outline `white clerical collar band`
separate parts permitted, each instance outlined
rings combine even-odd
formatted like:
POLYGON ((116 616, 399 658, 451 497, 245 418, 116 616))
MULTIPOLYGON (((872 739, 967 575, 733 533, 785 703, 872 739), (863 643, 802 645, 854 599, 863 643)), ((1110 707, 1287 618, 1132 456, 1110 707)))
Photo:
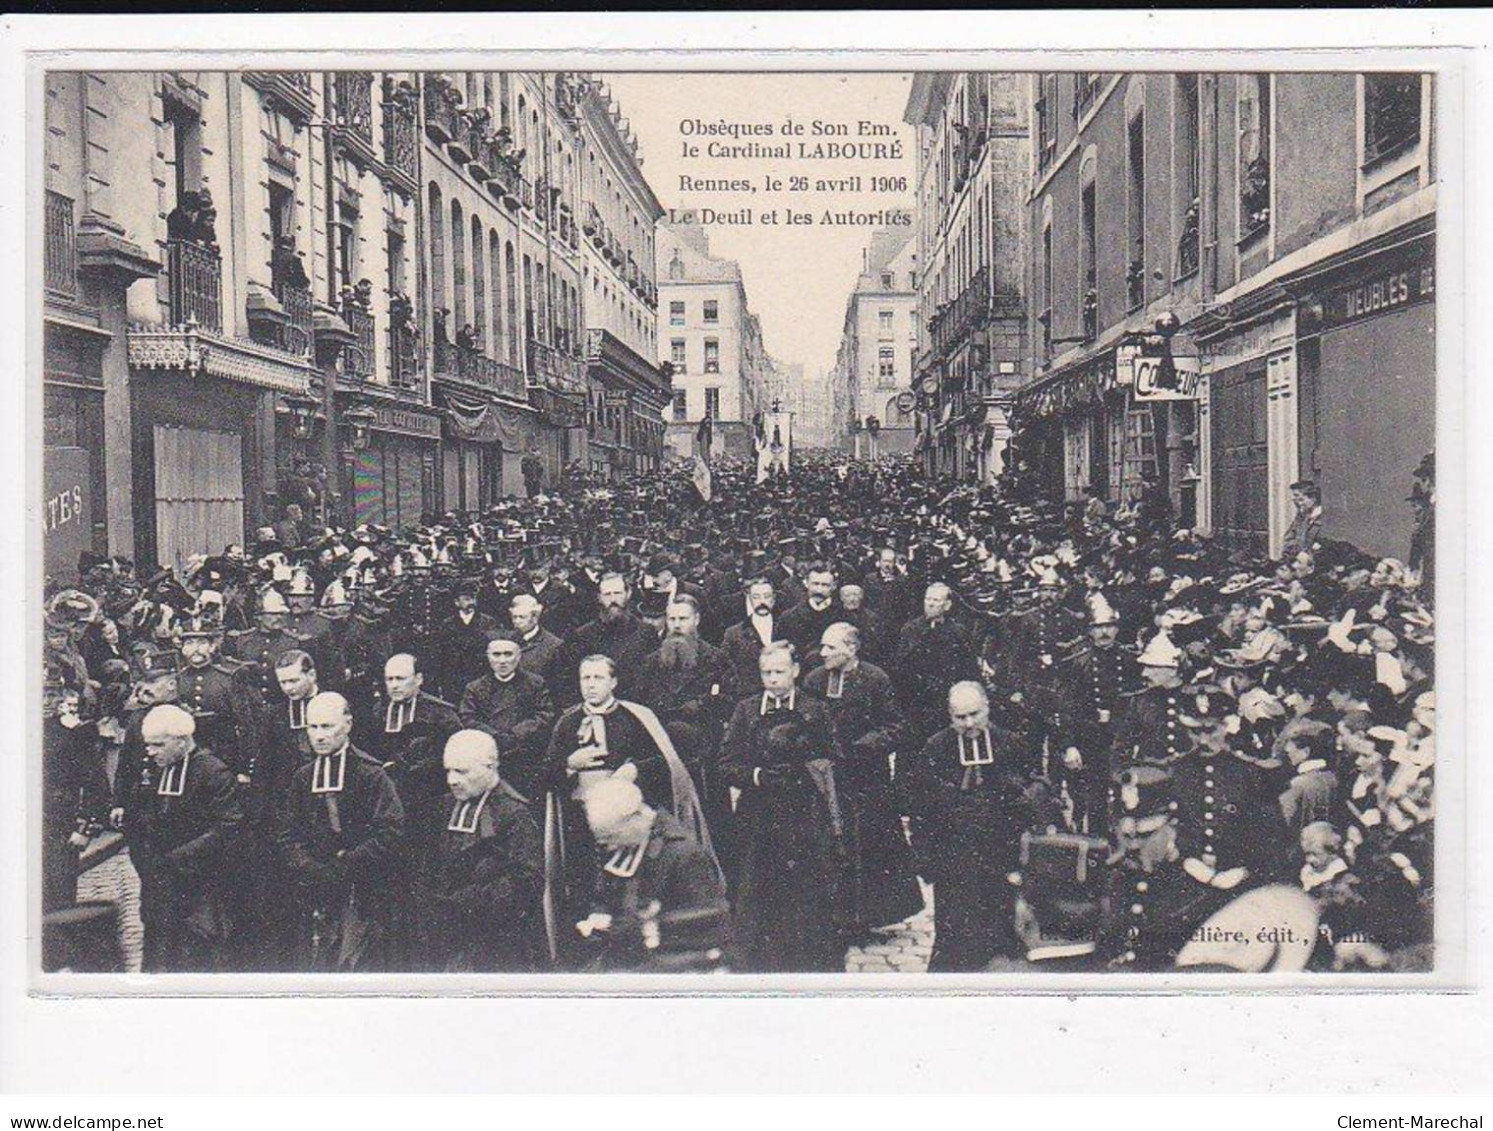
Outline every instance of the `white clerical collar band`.
POLYGON ((613 696, 603 704, 594 706, 588 703, 583 701, 582 706, 586 714, 591 715, 603 715, 612 713, 618 705, 618 700, 613 696))
POLYGON ((181 797, 184 791, 187 766, 190 756, 189 752, 179 760, 166 767, 157 790, 158 796, 171 797, 181 797))
POLYGON ((644 854, 644 844, 616 850, 604 866, 604 871, 611 875, 623 878, 631 878, 637 872, 644 854))
POLYGON ((289 725, 292 730, 303 730, 306 726, 306 711, 309 699, 298 699, 292 698, 288 700, 289 725))
POLYGON ((312 794, 341 793, 344 786, 347 754, 345 750, 333 755, 318 755, 313 768, 312 794))
POLYGON ((778 697, 769 692, 763 692, 759 715, 765 715, 771 709, 783 709, 794 710, 796 703, 796 688, 791 690, 786 697, 778 697))
POLYGON ((447 827, 447 831, 469 834, 477 832, 480 815, 491 792, 487 790, 480 797, 459 802, 454 807, 447 827))
POLYGON ((840 699, 843 695, 845 676, 844 670, 836 669, 828 673, 826 692, 826 697, 830 699, 840 699))
POLYGON ((536 627, 524 635, 522 638, 525 643, 536 640, 540 632, 540 627, 536 625, 536 627))
POLYGON ((977 732, 959 735, 959 748, 960 764, 964 766, 981 766, 993 764, 995 760, 988 728, 977 732))
POLYGON ((403 728, 414 721, 417 700, 413 698, 405 701, 391 701, 386 711, 386 722, 385 733, 400 733, 403 728))

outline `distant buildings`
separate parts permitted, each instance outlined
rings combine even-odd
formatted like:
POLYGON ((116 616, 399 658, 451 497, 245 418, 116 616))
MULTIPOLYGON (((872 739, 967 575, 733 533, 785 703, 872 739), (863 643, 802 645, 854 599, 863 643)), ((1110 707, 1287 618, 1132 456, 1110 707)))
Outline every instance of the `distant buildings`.
POLYGON ((773 379, 773 362, 765 350, 759 318, 751 311, 738 263, 711 256, 705 230, 697 224, 662 224, 657 228, 658 337, 665 361, 671 362, 673 389, 667 427, 667 443, 676 455, 689 456, 700 421, 707 415, 714 420, 715 450, 743 459, 752 456, 752 423, 755 412, 769 407, 768 389, 773 379))
POLYGON ((917 451, 927 471, 987 481, 1000 472, 1010 427, 1007 418, 1012 393, 1024 381, 1026 312, 1024 204, 1031 170, 1026 80, 1014 74, 930 72, 915 74, 904 117, 918 129, 917 201, 919 278, 918 297, 918 348, 914 376, 917 399, 917 451))
POLYGON ((831 377, 831 442, 861 458, 912 450, 915 438, 912 392, 913 363, 917 340, 918 243, 910 226, 874 230, 863 254, 862 269, 847 300, 842 335, 831 377))

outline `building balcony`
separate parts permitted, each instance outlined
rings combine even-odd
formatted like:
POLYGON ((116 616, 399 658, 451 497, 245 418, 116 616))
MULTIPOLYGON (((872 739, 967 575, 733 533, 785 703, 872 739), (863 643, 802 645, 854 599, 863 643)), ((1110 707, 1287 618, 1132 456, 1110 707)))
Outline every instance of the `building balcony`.
POLYGON ((417 96, 413 87, 405 81, 396 85, 386 77, 384 85, 383 120, 383 143, 385 166, 409 195, 418 190, 419 165, 419 146, 417 116, 417 96))
POLYGON ((246 311, 251 337, 254 341, 302 357, 310 354, 313 338, 313 302, 309 287, 281 281, 272 285, 268 297, 251 282, 246 311))
POLYGON ((559 391, 574 394, 585 394, 586 382, 583 364, 547 344, 530 338, 527 343, 527 365, 530 382, 559 391))
POLYGON ((260 91, 267 106, 283 113, 298 125, 304 125, 314 118, 314 101, 311 73, 303 71, 258 71, 245 73, 245 81, 260 91))
POLYGON ((333 112, 337 139, 349 156, 370 164, 375 160, 372 97, 373 76, 368 71, 333 72, 332 80, 333 112))
POLYGON ((535 208, 535 191, 533 182, 520 174, 519 181, 519 196, 522 207, 526 210, 533 212, 535 208))
POLYGON ((76 298, 78 291, 77 252, 75 222, 75 203, 71 198, 47 189, 45 201, 44 278, 46 290, 50 294, 69 299, 76 298))
POLYGON ((199 243, 182 239, 169 239, 167 243, 167 258, 169 322, 177 327, 193 324, 212 332, 222 332, 222 265, 218 250, 199 243))
POLYGON ((511 365, 487 357, 482 351, 437 338, 434 352, 435 378, 442 381, 460 383, 497 395, 524 402, 527 396, 527 383, 524 373, 511 365))
POLYGON ((356 380, 367 381, 373 378, 375 371, 376 347, 376 331, 375 318, 371 311, 355 302, 344 302, 341 314, 355 340, 343 349, 343 372, 356 380))
POLYGON ((423 96, 426 134, 438 145, 445 145, 457 136, 461 129, 459 105, 460 97, 455 88, 442 74, 425 74, 423 78, 423 96))
POLYGON ((420 364, 417 335, 414 326, 407 323, 402 325, 392 325, 388 332, 388 341, 391 383, 395 388, 410 391, 417 391, 420 386, 420 364))
POLYGON ((951 352, 975 331, 988 323, 993 307, 990 291, 990 273, 988 267, 982 267, 955 299, 941 308, 929 322, 929 332, 934 360, 951 352))

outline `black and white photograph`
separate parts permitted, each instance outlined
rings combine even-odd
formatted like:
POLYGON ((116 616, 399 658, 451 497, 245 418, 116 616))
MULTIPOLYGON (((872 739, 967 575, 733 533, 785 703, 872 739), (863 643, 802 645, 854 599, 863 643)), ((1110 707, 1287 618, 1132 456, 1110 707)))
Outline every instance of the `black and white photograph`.
POLYGON ((1438 972, 1436 618, 1438 77, 1424 68, 1161 70, 1110 56, 1107 68, 745 71, 397 68, 352 52, 320 69, 49 67, 40 75, 39 354, 42 569, 33 602, 41 663, 33 959, 55 992, 86 975, 213 975, 187 983, 351 974, 544 976, 711 975, 718 991, 746 976, 842 975, 871 992, 958 975, 1347 974, 1364 986, 1438 972))

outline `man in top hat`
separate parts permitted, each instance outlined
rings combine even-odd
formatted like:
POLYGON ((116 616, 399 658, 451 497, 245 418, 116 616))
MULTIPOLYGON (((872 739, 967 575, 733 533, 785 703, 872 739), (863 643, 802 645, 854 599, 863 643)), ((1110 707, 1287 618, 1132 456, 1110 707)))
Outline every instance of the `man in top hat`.
POLYGON ((934 582, 925 589, 923 615, 902 627, 897 650, 896 666, 898 687, 912 741, 921 743, 943 726, 949 687, 958 681, 976 679, 979 673, 975 650, 967 632, 952 619, 953 595, 950 586, 943 582, 934 582))
POLYGON ((730 944, 730 908, 716 861, 670 813, 647 804, 635 781, 636 767, 628 766, 589 787, 582 798, 588 826, 603 858, 586 918, 574 924, 581 938, 580 961, 587 970, 653 973, 714 970, 725 960, 730 944))
POLYGON ((1126 693, 1131 687, 1131 656, 1119 644, 1120 616, 1102 593, 1096 592, 1089 600, 1088 645, 1060 660, 1054 673, 1062 694, 1054 745, 1057 749, 1050 751, 1048 773, 1064 783, 1074 804, 1074 822, 1077 830, 1099 838, 1107 834, 1112 751, 1126 693))
POLYGON ((748 584, 745 596, 745 615, 742 620, 730 626, 723 635, 721 648, 733 673, 733 683, 738 688, 749 688, 758 683, 758 658, 763 648, 774 641, 782 640, 781 627, 776 616, 776 594, 772 582, 759 577, 748 584))
POLYGON ((1312 479, 1304 479, 1292 484, 1290 489, 1294 510, 1293 517, 1283 538, 1281 555, 1284 560, 1289 561, 1301 552, 1311 553, 1322 537, 1323 515, 1319 486, 1312 479))
POLYGON ((544 779, 543 753, 555 718, 554 702, 545 679, 521 666, 522 649, 516 631, 500 629, 493 633, 484 650, 490 671, 465 687, 457 712, 463 727, 485 731, 495 738, 503 760, 505 781, 530 801, 538 799, 544 779))
POLYGON ((142 743, 148 756, 142 775, 128 786, 126 835, 131 857, 141 881, 141 919, 145 929, 143 968, 148 973, 175 971, 206 972, 224 968, 232 930, 228 896, 244 817, 238 786, 231 771, 206 748, 197 745, 195 718, 176 704, 158 704, 148 709, 141 722, 142 743))
POLYGON ((440 808, 427 816, 435 819, 415 890, 419 918, 418 968, 444 972, 529 972, 543 968, 545 944, 541 907, 544 862, 542 834, 530 807, 500 778, 498 746, 491 735, 478 730, 458 730, 445 740, 442 757, 448 791, 440 808))
MULTIPOLYGON (((655 713, 643 704, 619 698, 616 666, 609 656, 591 655, 579 664, 580 703, 563 712, 555 723, 545 757, 547 889, 550 906, 559 923, 590 895, 600 861, 580 806, 587 787, 627 764, 636 766, 636 780, 650 805, 670 811, 701 846, 714 855, 710 834, 694 783, 672 740, 655 713)), ((559 947, 563 931, 553 939, 559 947)))
POLYGON ((781 619, 780 636, 793 645, 806 671, 818 666, 818 649, 825 630, 845 617, 837 602, 837 576, 833 564, 816 560, 807 567, 804 584, 805 596, 803 602, 785 612, 781 619))
POLYGON ((861 632, 853 625, 841 622, 825 629, 820 644, 821 665, 804 677, 804 690, 826 701, 835 722, 846 760, 836 769, 837 794, 844 826, 848 865, 848 928, 862 939, 869 929, 898 922, 922 910, 923 900, 901 823, 899 803, 893 791, 893 760, 904 741, 902 715, 890 678, 880 667, 861 659, 861 632))
POLYGON ((391 956, 405 825, 404 809, 392 781, 376 760, 351 744, 352 718, 346 699, 335 691, 316 694, 306 708, 306 728, 313 758, 294 772, 277 831, 277 845, 294 885, 294 905, 297 916, 297 969, 311 971, 368 971, 388 968, 391 956))
POLYGON ((867 601, 888 627, 899 627, 914 615, 914 588, 903 563, 899 563, 896 550, 888 546, 878 551, 875 567, 865 578, 864 587, 867 601))
POLYGON ((455 705, 426 691, 421 662, 411 653, 399 653, 389 658, 384 667, 383 694, 374 700, 375 709, 381 707, 363 728, 369 753, 379 760, 394 782, 406 811, 413 851, 419 853, 427 835, 434 835, 435 814, 444 808, 446 789, 441 758, 447 739, 463 727, 455 705))
POLYGON ((658 636, 631 612, 632 589, 624 575, 618 572, 608 572, 601 577, 597 593, 597 613, 594 619, 581 626, 568 639, 554 669, 556 678, 555 693, 565 699, 580 696, 575 674, 579 670, 580 659, 592 655, 606 655, 614 661, 625 693, 641 669, 642 659, 658 645, 658 636))
POLYGON ((981 970, 995 958, 1018 958, 1024 951, 1014 928, 1015 890, 1006 877, 1019 867, 1021 835, 1037 825, 1047 810, 1037 786, 1028 784, 1023 770, 1027 760, 1016 735, 991 722, 989 695, 978 681, 960 681, 949 690, 946 701, 950 725, 931 735, 919 753, 899 760, 898 776, 909 812, 920 874, 934 887, 935 934, 929 972, 981 970))
POLYGON ((437 691, 448 697, 459 697, 468 684, 482 676, 486 670, 485 649, 490 636, 501 626, 496 618, 479 610, 476 587, 463 582, 453 593, 453 614, 435 633, 436 651, 429 653, 438 677, 437 691))
POLYGON ((522 652, 521 664, 526 669, 550 682, 556 658, 565 646, 562 639, 542 624, 544 607, 532 594, 520 593, 510 601, 508 615, 513 628, 519 635, 522 652))
POLYGON ((791 645, 781 640, 763 647, 759 659, 761 692, 738 701, 723 738, 721 766, 727 781, 739 791, 736 896, 738 958, 734 968, 750 972, 827 972, 844 970, 846 909, 844 827, 836 773, 845 759, 833 714, 823 701, 796 688, 800 670, 791 645))

